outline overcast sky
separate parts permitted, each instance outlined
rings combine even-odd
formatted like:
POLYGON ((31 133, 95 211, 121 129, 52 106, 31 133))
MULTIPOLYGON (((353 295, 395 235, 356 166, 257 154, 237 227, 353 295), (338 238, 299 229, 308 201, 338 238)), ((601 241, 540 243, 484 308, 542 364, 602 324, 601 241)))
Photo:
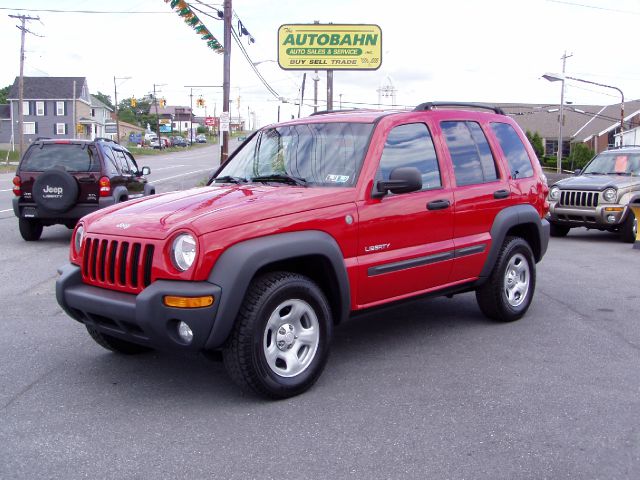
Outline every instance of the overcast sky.
MULTIPOLYGON (((378 103, 378 88, 391 84, 397 89, 396 104, 407 106, 433 100, 558 104, 561 85, 540 78, 544 72, 561 72, 563 52, 574 55, 566 61, 567 75, 619 87, 628 99, 640 99, 640 64, 637 58, 636 28, 640 20, 640 0, 463 0, 431 1, 326 0, 316 1, 234 0, 232 8, 256 42, 248 45, 246 35, 241 40, 253 62, 277 59, 277 28, 284 23, 361 23, 381 26, 383 58, 380 70, 364 72, 334 72, 334 107, 339 107, 341 95, 343 108, 378 103)), ((223 56, 215 52, 162 0, 0 0, 0 86, 10 85, 19 73, 20 33, 8 8, 112 11, 128 13, 95 14, 22 11, 43 21, 29 22, 28 28, 43 38, 27 34, 25 76, 87 76, 90 92, 114 93, 113 77, 133 77, 118 83, 118 97, 142 96, 153 90, 153 84, 167 84, 160 88, 169 105, 189 105, 189 85, 221 85, 223 56)), ((238 115, 237 100, 240 96, 240 114, 244 117, 255 110, 259 125, 275 122, 279 103, 254 74, 236 44, 232 42, 232 116, 238 115)), ((265 61, 257 67, 274 90, 281 96, 293 101, 299 94, 303 71, 282 71, 275 62, 265 61)), ((614 90, 568 81, 566 99, 577 104, 612 104, 621 99, 614 90)), ((220 88, 194 89, 194 95, 204 97, 209 115, 221 112, 222 92, 220 88)), ((222 42, 223 22, 197 14, 213 34, 222 42)), ((308 72, 305 105, 313 103, 313 72, 308 72)), ((282 104, 281 119, 298 114, 298 106, 282 104)), ((326 102, 325 73, 320 71, 319 100, 326 102)), ((215 13, 196 1, 187 2, 208 12, 215 13)), ((308 115, 313 108, 303 106, 302 115, 308 115)), ((202 0, 221 9, 221 2, 202 0)), ((196 114, 204 114, 204 109, 196 109, 196 114)))

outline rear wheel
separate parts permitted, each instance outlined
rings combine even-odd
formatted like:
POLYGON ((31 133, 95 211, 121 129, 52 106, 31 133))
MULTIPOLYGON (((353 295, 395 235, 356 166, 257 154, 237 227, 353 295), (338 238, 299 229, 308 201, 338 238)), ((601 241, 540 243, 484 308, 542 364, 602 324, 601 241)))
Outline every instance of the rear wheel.
POLYGON ((621 240, 626 243, 634 243, 637 237, 638 221, 633 212, 630 208, 627 217, 621 228, 621 240))
POLYGON ((536 274, 534 257, 528 243, 520 237, 506 237, 489 279, 476 292, 476 298, 482 312, 488 317, 498 321, 509 322, 521 318, 529 308, 535 290, 536 274))
POLYGON ((95 342, 104 348, 111 351, 127 355, 134 355, 151 351, 154 349, 140 345, 113 337, 103 333, 90 325, 86 325, 86 329, 95 342))
POLYGON ((36 241, 40 239, 43 229, 43 225, 39 220, 27 218, 19 218, 19 230, 22 237, 25 241, 36 241))
POLYGON ((285 272, 274 272, 263 276, 253 281, 249 288, 233 329, 229 342, 223 353, 224 362, 230 376, 238 385, 261 395, 273 398, 286 398, 302 393, 313 385, 320 375, 327 360, 333 323, 327 300, 318 286, 308 278, 297 274, 285 272))
POLYGON ((563 226, 552 223, 550 225, 550 235, 553 237, 564 237, 569 233, 570 229, 570 227, 563 226))

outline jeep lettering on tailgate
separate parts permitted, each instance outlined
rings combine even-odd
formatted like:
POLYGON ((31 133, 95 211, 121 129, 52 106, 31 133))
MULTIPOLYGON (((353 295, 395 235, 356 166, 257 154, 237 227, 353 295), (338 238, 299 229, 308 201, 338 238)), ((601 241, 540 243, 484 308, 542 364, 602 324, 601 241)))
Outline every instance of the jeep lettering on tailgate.
POLYGON ((323 370, 328 357, 333 328, 355 312, 411 298, 474 292, 482 313, 504 323, 522 318, 533 300, 536 282, 536 265, 545 255, 549 236, 546 197, 549 190, 536 157, 519 126, 499 109, 485 105, 424 103, 410 111, 361 111, 321 114, 263 128, 252 135, 212 177, 207 186, 112 207, 89 214, 78 222, 71 240, 70 263, 62 267, 56 288, 58 302, 71 317, 83 324, 96 343, 115 352, 130 354, 159 349, 222 354, 229 375, 239 386, 266 397, 282 398, 300 394, 312 386, 323 370))

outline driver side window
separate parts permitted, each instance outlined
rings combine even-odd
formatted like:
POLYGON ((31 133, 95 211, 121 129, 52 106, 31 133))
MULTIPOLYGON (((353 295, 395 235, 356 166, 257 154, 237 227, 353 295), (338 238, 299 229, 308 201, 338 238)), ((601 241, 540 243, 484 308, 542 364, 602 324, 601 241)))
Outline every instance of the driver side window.
POLYGON ((399 167, 414 167, 418 169, 422 177, 422 190, 429 190, 438 188, 442 186, 438 162, 432 138, 426 125, 421 123, 399 125, 391 130, 386 140, 375 181, 388 181, 392 170, 399 167))

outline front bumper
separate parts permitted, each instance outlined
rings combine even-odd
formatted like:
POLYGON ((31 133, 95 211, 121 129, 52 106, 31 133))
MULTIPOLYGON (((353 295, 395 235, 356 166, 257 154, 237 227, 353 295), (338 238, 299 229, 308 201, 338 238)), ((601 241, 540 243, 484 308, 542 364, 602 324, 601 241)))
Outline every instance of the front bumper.
POLYGON ((204 348, 213 327, 221 293, 221 287, 208 282, 194 282, 159 280, 154 282, 137 295, 108 290, 88 285, 82 282, 80 267, 72 264, 67 264, 59 269, 60 275, 56 282, 56 297, 59 304, 69 316, 82 323, 91 325, 103 333, 134 343, 162 350, 176 350, 199 351, 204 348), (165 295, 173 295, 189 297, 212 295, 214 300, 212 306, 192 309, 168 307, 162 302, 165 295), (187 345, 177 334, 177 328, 180 321, 187 323, 193 332, 193 341, 187 345))
POLYGON ((550 202, 549 218, 550 222, 560 225, 570 227, 583 227, 601 229, 617 229, 624 223, 630 210, 628 206, 615 204, 606 204, 600 205, 594 208, 584 207, 584 208, 569 206, 558 206, 556 202, 550 202), (609 216, 612 217, 610 222, 609 216))

